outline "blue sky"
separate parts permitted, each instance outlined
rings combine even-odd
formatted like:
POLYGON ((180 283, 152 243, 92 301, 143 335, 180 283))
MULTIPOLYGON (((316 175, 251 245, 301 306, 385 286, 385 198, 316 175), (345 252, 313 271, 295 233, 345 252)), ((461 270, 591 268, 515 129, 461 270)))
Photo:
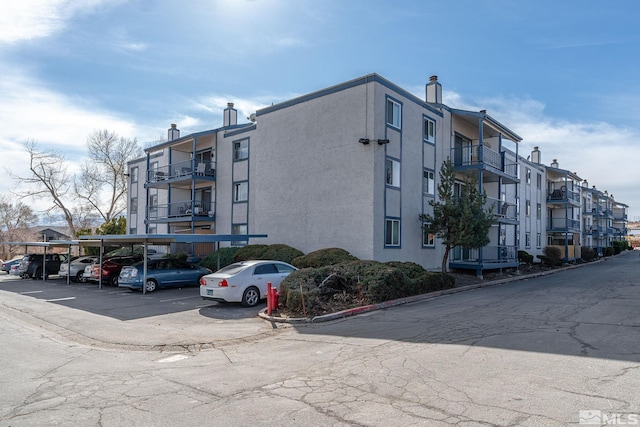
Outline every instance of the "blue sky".
MULTIPOLYGON (((21 144, 28 139, 64 152, 73 171, 86 155, 86 137, 95 130, 107 129, 144 144, 165 137, 168 126, 176 122, 183 135, 220 126, 226 102, 234 102, 242 118, 265 106, 375 72, 421 97, 430 75, 439 75, 446 103, 454 108, 482 109, 523 137, 519 152, 525 155, 538 145, 545 165, 557 158, 561 168, 570 170, 629 205, 630 220, 640 219, 640 186, 635 176, 640 140, 640 1, 553 0, 494 1, 478 0, 206 0, 199 1, 139 0, 21 0, 4 5, 0 20, 0 142, 3 166, 18 175, 27 175, 27 159, 21 144)), ((4 195, 17 183, 0 179, 0 190, 4 195)))

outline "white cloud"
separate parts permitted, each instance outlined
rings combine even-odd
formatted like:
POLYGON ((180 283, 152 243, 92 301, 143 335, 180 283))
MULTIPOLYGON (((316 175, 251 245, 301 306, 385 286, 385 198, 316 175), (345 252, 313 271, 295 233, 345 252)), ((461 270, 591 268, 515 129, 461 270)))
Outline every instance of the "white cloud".
POLYGON ((106 3, 114 5, 115 1, 105 0, 21 0, 4 2, 0 16, 0 44, 12 44, 22 41, 35 39, 49 36, 65 28, 67 21, 77 14, 93 11, 96 7, 106 3))

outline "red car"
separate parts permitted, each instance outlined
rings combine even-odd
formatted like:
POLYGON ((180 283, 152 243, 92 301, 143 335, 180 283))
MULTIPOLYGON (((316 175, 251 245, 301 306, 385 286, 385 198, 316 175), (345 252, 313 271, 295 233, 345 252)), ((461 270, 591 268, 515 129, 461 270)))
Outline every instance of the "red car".
POLYGON ((94 263, 91 267, 91 277, 88 279, 94 282, 99 282, 101 274, 102 276, 102 283, 117 287, 118 285, 118 277, 124 265, 132 265, 143 260, 142 255, 129 255, 127 256, 117 256, 109 258, 103 261, 101 268, 98 263, 94 263))

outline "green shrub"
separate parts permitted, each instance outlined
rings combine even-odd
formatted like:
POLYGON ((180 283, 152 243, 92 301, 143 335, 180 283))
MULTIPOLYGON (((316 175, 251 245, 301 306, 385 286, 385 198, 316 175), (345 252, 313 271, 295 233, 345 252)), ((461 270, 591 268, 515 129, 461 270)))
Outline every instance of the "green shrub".
POLYGON ((218 271, 218 253, 220 256, 220 268, 222 268, 233 263, 234 261, 234 257, 239 248, 235 247, 224 247, 208 255, 200 261, 199 265, 203 267, 208 268, 213 271, 218 271))
POLYGON ((616 255, 620 253, 624 250, 627 250, 629 246, 627 240, 622 240, 624 241, 614 241, 612 242, 612 246, 616 255))
POLYGON ((615 254, 614 248, 610 246, 609 247, 603 248, 603 254, 605 257, 612 256, 615 254))
POLYGON ((326 248, 328 249, 323 249, 312 252, 306 255, 299 256, 292 260, 293 265, 299 268, 307 268, 311 267, 316 268, 329 265, 333 265, 345 262, 357 260, 357 258, 349 254, 346 250, 338 248, 326 248))
POLYGON ((377 303, 390 300, 453 287, 455 279, 447 274, 428 272, 416 263, 391 262, 387 263, 355 260, 344 263, 312 268, 306 268, 293 272, 282 282, 280 290, 281 299, 287 311, 299 315, 313 316, 364 305, 377 303))
POLYGON ((533 264, 534 256, 529 254, 528 252, 522 250, 518 250, 518 258, 519 262, 523 262, 529 265, 533 264))
POLYGON ((249 260, 276 260, 291 263, 294 259, 303 255, 303 252, 287 245, 281 244, 273 244, 271 245, 249 245, 239 248, 234 257, 234 262, 249 260))
POLYGON ((162 258, 176 259, 180 260, 185 261, 188 259, 188 254, 183 252, 179 252, 181 253, 169 254, 165 254, 162 258))
POLYGON ((593 248, 582 246, 581 249, 581 257, 584 261, 588 262, 591 261, 596 258, 597 254, 595 250, 593 248))
POLYGON ((547 262, 549 266, 555 267, 561 265, 563 260, 562 256, 562 252, 559 247, 551 246, 546 246, 543 251, 545 258, 544 260, 541 256, 537 256, 544 262, 547 262))

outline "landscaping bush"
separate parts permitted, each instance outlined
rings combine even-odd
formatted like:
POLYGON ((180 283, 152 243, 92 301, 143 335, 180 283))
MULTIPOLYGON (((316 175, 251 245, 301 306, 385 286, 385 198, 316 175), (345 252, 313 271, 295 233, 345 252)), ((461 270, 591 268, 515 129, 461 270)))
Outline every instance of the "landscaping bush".
POLYGON ((188 254, 183 252, 179 252, 181 253, 169 254, 165 254, 162 258, 176 259, 184 261, 187 261, 188 257, 188 254))
POLYGON ((625 240, 623 241, 614 241, 612 242, 612 246, 616 255, 620 253, 624 250, 627 250, 629 246, 627 241, 625 240))
POLYGON ((558 248, 554 246, 546 246, 543 250, 544 255, 538 255, 537 257, 542 260, 545 265, 552 267, 554 267, 562 265, 562 251, 558 248))
POLYGON ((615 254, 614 249, 613 247, 609 246, 610 247, 603 248, 603 256, 608 257, 608 256, 612 256, 615 254))
POLYGON ((529 265, 533 264, 534 256, 529 254, 528 252, 522 250, 518 250, 518 258, 519 262, 525 263, 529 265))
POLYGON ((592 260, 596 258, 597 254, 595 250, 593 248, 582 246, 581 249, 581 258, 586 262, 592 261, 592 260))
POLYGON ((287 313, 297 316, 301 315, 312 316, 339 311, 353 307, 377 303, 394 299, 454 287, 454 277, 445 274, 428 272, 416 263, 362 261, 358 260, 314 268, 307 268, 293 272, 282 282, 280 290, 281 300, 287 313))
POLYGON ((308 254, 300 256, 292 260, 293 265, 299 268, 318 268, 324 266, 337 264, 350 261, 359 260, 347 252, 346 250, 338 248, 328 248, 315 251, 308 254))
POLYGON ((294 259, 303 255, 303 252, 287 245, 281 244, 274 244, 270 245, 249 245, 239 248, 234 257, 234 262, 249 260, 275 260, 292 263, 294 259))
POLYGON ((222 268, 233 263, 234 261, 234 257, 239 248, 235 247, 224 247, 208 255, 202 260, 200 261, 199 265, 203 267, 208 268, 214 272, 218 270, 218 252, 220 255, 220 268, 222 268))

